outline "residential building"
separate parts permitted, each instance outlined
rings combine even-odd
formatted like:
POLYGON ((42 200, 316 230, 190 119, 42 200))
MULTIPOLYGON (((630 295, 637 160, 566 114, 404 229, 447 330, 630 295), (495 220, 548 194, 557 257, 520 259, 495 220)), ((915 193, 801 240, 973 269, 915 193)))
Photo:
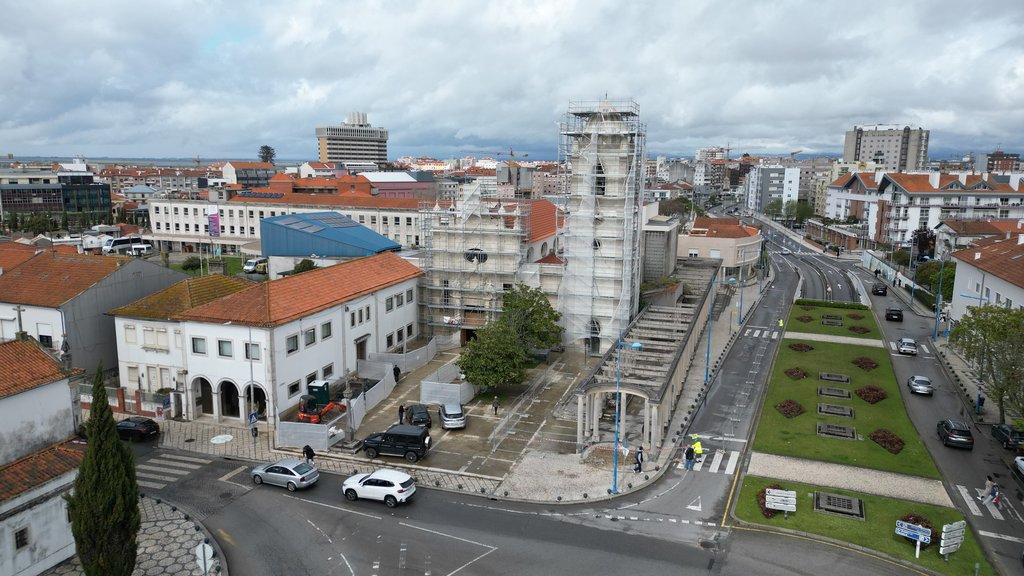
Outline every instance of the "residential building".
POLYGON ((369 161, 381 166, 387 163, 387 149, 388 133, 387 129, 373 126, 368 122, 366 112, 351 112, 340 126, 316 127, 320 162, 327 163, 336 162, 369 161))
POLYGON ((1007 237, 981 241, 983 245, 971 247, 951 253, 957 264, 949 318, 958 322, 967 312, 967 307, 992 305, 1009 308, 1024 309, 1024 267, 1020 264, 1024 256, 1024 232, 1017 232, 1007 237))
POLYGON ((737 218, 721 218, 697 217, 689 233, 679 233, 677 253, 680 258, 700 258, 721 259, 720 279, 731 277, 744 280, 755 277, 763 239, 761 231, 758 227, 743 224, 737 218))
POLYGON ((95 180, 109 184, 112 193, 120 193, 134 186, 143 185, 148 186, 168 194, 196 194, 201 189, 213 186, 213 182, 223 179, 221 171, 208 167, 183 168, 179 167, 125 166, 105 166, 97 172, 95 180))
POLYGON ((879 198, 878 189, 877 174, 872 172, 855 172, 840 176, 827 187, 825 207, 823 213, 824 217, 843 222, 851 221, 867 223, 870 227, 869 238, 875 238, 877 231, 877 223, 879 218, 878 203, 879 198))
POLYGON ((34 338, 45 348, 59 354, 73 366, 92 374, 101 362, 105 370, 113 371, 118 365, 113 318, 106 314, 107 310, 129 303, 169 286, 185 277, 183 273, 140 259, 110 256, 72 255, 43 252, 0 275, 0 339, 14 338, 16 333, 23 331, 34 338))
MULTIPOLYGON (((745 180, 741 192, 745 206, 750 210, 758 212, 765 212, 769 204, 777 200, 783 204, 787 193, 787 170, 791 170, 778 165, 761 165, 752 167, 745 180)), ((789 172, 789 195, 795 198, 798 193, 799 173, 789 172)))
POLYGON ((248 162, 237 161, 233 162, 226 162, 222 167, 222 175, 227 183, 250 189, 268 186, 271 179, 277 172, 273 164, 266 162, 248 162))
POLYGON ((69 441, 76 431, 76 395, 71 380, 77 376, 74 371, 67 371, 32 339, 22 334, 16 339, 0 343, 0 411, 4 416, 0 421, 0 574, 32 576, 44 573, 76 554, 67 505, 63 497, 71 491, 84 453, 80 446, 69 441))
POLYGON ((995 172, 1021 172, 1022 166, 1019 153, 1008 153, 998 150, 986 155, 986 167, 985 171, 990 173, 995 172))
POLYGON ((925 169, 928 162, 928 152, 929 130, 907 126, 869 125, 871 126, 856 126, 845 134, 843 161, 848 162, 874 162, 889 172, 908 172, 925 169))
POLYGON ((935 258, 941 258, 949 252, 965 249, 980 241, 989 239, 1008 238, 1012 235, 1024 233, 1024 219, 996 220, 992 219, 974 220, 965 220, 952 219, 942 221, 935 227, 936 241, 936 249, 935 258))
POLYGON ((616 342, 637 311, 640 281, 640 214, 644 188, 646 127, 640 120, 639 107, 635 101, 572 101, 561 125, 560 164, 572 167, 566 179, 565 202, 565 227, 560 243, 564 248, 565 268, 558 295, 559 308, 563 316, 565 342, 580 347, 590 354, 601 354, 616 342))

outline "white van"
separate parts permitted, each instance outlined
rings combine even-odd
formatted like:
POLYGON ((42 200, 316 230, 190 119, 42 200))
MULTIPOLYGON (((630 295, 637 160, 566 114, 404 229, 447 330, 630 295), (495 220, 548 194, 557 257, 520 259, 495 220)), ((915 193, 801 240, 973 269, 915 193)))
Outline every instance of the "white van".
POLYGON ((268 271, 268 259, 264 257, 260 257, 247 260, 243 267, 243 272, 251 274, 266 274, 268 271))
POLYGON ((138 257, 151 255, 153 252, 152 247, 148 244, 140 243, 138 244, 132 244, 126 252, 127 255, 132 256, 136 256, 138 257))
POLYGON ((137 237, 123 237, 121 238, 111 238, 106 241, 101 250, 103 254, 121 254, 130 250, 133 245, 144 244, 141 238, 137 237))

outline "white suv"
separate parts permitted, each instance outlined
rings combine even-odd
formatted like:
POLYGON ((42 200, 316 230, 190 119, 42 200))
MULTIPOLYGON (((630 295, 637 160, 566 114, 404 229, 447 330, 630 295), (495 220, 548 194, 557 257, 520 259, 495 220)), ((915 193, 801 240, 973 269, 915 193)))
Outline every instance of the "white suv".
POLYGON ((343 482, 343 493, 348 501, 354 501, 360 498, 383 501, 389 508, 394 508, 400 503, 408 502, 416 492, 415 480, 407 474, 396 470, 382 469, 366 474, 356 474, 343 482))

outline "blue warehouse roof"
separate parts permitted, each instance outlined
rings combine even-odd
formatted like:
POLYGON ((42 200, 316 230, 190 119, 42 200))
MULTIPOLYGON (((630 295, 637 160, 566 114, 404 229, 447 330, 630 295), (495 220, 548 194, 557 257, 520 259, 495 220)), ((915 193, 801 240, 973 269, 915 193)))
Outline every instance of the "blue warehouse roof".
POLYGON ((334 212, 318 212, 313 213, 285 215, 265 218, 260 221, 261 228, 262 250, 264 256, 319 257, 362 257, 389 251, 399 251, 402 245, 377 233, 342 214, 334 212))

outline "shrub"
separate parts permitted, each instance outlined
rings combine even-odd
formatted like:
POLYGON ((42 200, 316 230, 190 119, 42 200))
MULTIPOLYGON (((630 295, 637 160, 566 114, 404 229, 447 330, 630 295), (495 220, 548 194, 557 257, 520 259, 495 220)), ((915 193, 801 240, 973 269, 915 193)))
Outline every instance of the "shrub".
POLYGON ((795 301, 795 305, 801 306, 802 309, 807 310, 812 309, 815 307, 822 307, 838 309, 867 310, 870 308, 865 305, 857 303, 843 302, 832 302, 808 299, 800 299, 795 301))
MULTIPOLYGON (((930 521, 927 518, 913 512, 906 514, 901 518, 902 521, 924 527, 929 529, 932 531, 931 535, 934 542, 938 538, 934 527, 930 521)), ((916 544, 915 540, 908 538, 905 539, 911 544, 916 544)), ((921 544, 921 549, 924 549, 930 545, 923 542, 921 544)))
POLYGON ((807 373, 798 367, 794 367, 786 370, 785 373, 786 375, 795 380, 803 379, 807 377, 807 373))
POLYGON ((805 409, 798 403, 792 400, 786 400, 774 406, 785 418, 793 418, 805 412, 805 409))
POLYGON ((878 429, 868 436, 875 442, 888 451, 893 454, 897 454, 902 451, 904 445, 904 441, 894 433, 885 429, 878 429))
POLYGON ((776 510, 767 508, 766 501, 766 493, 767 489, 784 490, 783 486, 776 484, 770 484, 761 489, 757 494, 758 503, 765 518, 772 518, 779 512, 776 510))
POLYGON ((814 349, 813 347, 807 344, 803 343, 794 343, 789 345, 789 348, 797 352, 805 352, 810 351, 814 349))
POLYGON ((854 320, 860 320, 864 318, 864 315, 857 313, 851 313, 847 314, 847 317, 854 320))
POLYGON ((888 397, 887 394, 883 389, 873 385, 866 385, 856 390, 855 394, 862 399, 870 404, 874 404, 888 397))
POLYGON ((801 322, 806 323, 813 321, 814 319, 813 317, 805 315, 796 318, 797 320, 801 322))
POLYGON ((858 357, 852 361, 853 364, 866 371, 872 370, 878 367, 877 363, 871 359, 866 357, 858 357))
POLYGON ((852 326, 848 328, 852 332, 859 334, 864 334, 870 332, 870 329, 866 327, 862 326, 852 326))
POLYGON ((202 263, 199 257, 195 256, 190 256, 183 261, 181 265, 182 270, 189 272, 201 269, 202 263))

